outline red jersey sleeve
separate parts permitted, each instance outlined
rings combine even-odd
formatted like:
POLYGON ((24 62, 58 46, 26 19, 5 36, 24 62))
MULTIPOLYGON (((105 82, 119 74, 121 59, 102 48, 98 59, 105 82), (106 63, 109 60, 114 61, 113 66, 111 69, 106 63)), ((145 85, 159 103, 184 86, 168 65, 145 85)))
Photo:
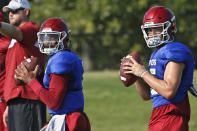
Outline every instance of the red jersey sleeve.
POLYGON ((37 79, 34 79, 29 83, 28 84, 39 97, 41 101, 47 105, 50 108, 54 110, 57 110, 61 105, 65 95, 67 91, 69 78, 69 75, 59 75, 51 74, 50 77, 51 77, 49 87, 49 89, 44 88, 38 81, 37 79))

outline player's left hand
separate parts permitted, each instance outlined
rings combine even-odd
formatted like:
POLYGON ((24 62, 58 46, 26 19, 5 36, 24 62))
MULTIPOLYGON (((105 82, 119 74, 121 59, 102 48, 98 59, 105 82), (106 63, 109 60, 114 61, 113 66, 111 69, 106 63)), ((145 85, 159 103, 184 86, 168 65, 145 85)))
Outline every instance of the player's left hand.
POLYGON ((17 70, 16 68, 15 71, 16 76, 15 77, 20 80, 21 80, 25 83, 27 84, 28 83, 33 79, 36 78, 37 72, 38 74, 39 66, 37 65, 34 71, 32 71, 28 72, 28 71, 24 64, 22 63, 21 62, 21 66, 17 66, 17 70))
POLYGON ((139 77, 142 75, 140 74, 146 70, 144 66, 144 65, 141 64, 136 61, 133 57, 128 57, 130 58, 132 62, 124 63, 123 66, 123 70, 125 70, 125 73, 128 74, 133 74, 139 77))

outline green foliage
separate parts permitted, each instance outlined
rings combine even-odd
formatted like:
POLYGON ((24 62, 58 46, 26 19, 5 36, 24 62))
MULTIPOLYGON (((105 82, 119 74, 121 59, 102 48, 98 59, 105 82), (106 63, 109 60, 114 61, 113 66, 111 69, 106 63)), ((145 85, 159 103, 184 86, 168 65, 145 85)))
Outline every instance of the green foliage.
POLYGON ((8 20, 8 15, 2 11, 2 8, 9 3, 9 0, 0 0, 0 10, 3 14, 5 19, 6 19, 7 22, 8 20))
MULTIPOLYGON (((163 5, 169 7, 173 11, 176 16, 177 24, 178 31, 175 40, 184 43, 190 47, 195 57, 197 56, 197 39, 196 35, 197 23, 196 25, 197 17, 196 15, 197 11, 197 6, 196 1, 192 0, 124 0, 56 0, 31 0, 31 8, 32 6, 31 15, 31 19, 40 25, 43 21, 50 17, 59 17, 66 21, 72 31, 72 40, 73 50, 75 51, 84 59, 85 67, 88 62, 92 65, 92 69, 98 70, 105 69, 119 69, 120 59, 133 50, 138 51, 145 63, 148 63, 149 56, 152 50, 147 48, 140 28, 144 14, 150 7, 158 5, 163 5)), ((5 5, 5 0, 1 5, 5 5)))

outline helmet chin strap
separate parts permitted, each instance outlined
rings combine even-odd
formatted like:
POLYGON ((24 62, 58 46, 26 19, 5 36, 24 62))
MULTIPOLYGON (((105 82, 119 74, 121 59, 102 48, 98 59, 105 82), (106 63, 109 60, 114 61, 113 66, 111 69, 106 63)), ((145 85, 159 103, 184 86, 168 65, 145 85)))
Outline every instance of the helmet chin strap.
POLYGON ((71 41, 69 39, 66 44, 66 49, 70 50, 71 46, 71 41))

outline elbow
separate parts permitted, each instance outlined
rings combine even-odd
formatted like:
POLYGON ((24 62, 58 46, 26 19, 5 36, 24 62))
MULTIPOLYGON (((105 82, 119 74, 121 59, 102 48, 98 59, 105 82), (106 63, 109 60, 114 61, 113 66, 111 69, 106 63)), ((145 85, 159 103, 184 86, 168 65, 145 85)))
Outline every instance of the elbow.
POLYGON ((16 35, 15 34, 15 38, 16 40, 21 42, 22 40, 23 42, 23 36, 22 31, 18 31, 16 35))
POLYGON ((142 100, 147 101, 151 99, 150 95, 146 94, 142 95, 141 96, 142 100))
POLYGON ((21 42, 22 40, 23 42, 23 34, 22 30, 18 29, 20 28, 15 28, 15 33, 13 34, 13 38, 17 39, 16 40, 21 42))
POLYGON ((150 100, 152 98, 148 97, 142 97, 143 100, 146 101, 150 100))
POLYGON ((167 93, 163 96, 168 100, 172 100, 175 96, 177 94, 171 91, 167 93))
POLYGON ((56 110, 60 108, 60 104, 56 103, 54 104, 48 105, 49 108, 53 110, 56 110))
POLYGON ((150 92, 149 91, 147 92, 139 92, 140 97, 141 95, 142 100, 146 101, 151 99, 150 92))

